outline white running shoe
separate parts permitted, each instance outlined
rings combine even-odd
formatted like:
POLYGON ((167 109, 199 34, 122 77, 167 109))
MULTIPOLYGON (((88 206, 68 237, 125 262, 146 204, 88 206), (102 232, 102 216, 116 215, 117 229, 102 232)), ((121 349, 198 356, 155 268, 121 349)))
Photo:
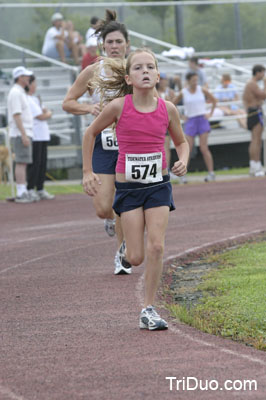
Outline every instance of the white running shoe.
POLYGON ((117 275, 127 274, 128 275, 132 273, 132 267, 130 263, 126 260, 124 252, 125 252, 125 241, 123 241, 119 249, 116 253, 114 261, 115 267, 114 274, 117 275))
POLYGON ((139 325, 140 329, 157 330, 163 330, 168 329, 168 325, 166 321, 162 319, 153 306, 150 305, 141 311, 139 325))
POLYGON ((261 177, 265 176, 265 172, 262 167, 262 166, 258 168, 251 167, 249 172, 250 176, 255 177, 261 177))
POLYGON ((32 190, 28 190, 28 197, 34 202, 40 201, 40 197, 37 192, 34 191, 36 190, 30 189, 32 190))
POLYGON ((113 237, 114 236, 116 232, 115 231, 115 224, 116 220, 114 219, 105 219, 104 221, 104 225, 106 233, 111 237, 113 237))
POLYGON ((265 176, 265 174, 264 170, 261 169, 261 170, 256 171, 254 174, 255 177, 261 177, 265 176))
POLYGON ((51 200, 55 198, 55 195, 49 193, 45 190, 38 190, 37 193, 39 196, 41 200, 51 200))
POLYGON ((205 177, 204 181, 207 182, 215 181, 216 176, 215 176, 214 172, 209 172, 207 176, 205 177))
POLYGON ((18 203, 24 204, 29 203, 31 203, 35 201, 31 198, 30 197, 27 192, 23 192, 21 196, 17 196, 15 199, 15 202, 18 203))

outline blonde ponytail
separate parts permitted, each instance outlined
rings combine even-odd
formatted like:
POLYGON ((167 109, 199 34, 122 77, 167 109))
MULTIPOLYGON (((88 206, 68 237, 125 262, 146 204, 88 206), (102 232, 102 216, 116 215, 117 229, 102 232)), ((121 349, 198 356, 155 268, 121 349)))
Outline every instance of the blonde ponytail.
POLYGON ((98 69, 95 73, 92 80, 90 82, 90 87, 100 93, 101 103, 107 103, 111 101, 116 98, 122 97, 133 92, 132 86, 127 85, 125 80, 126 70, 126 61, 124 60, 108 58, 105 58, 102 63, 101 62, 98 69))

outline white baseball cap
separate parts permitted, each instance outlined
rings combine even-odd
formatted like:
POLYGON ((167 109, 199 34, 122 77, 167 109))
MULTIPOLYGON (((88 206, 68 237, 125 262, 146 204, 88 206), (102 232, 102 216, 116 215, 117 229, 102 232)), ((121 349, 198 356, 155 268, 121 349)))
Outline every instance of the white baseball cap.
POLYGON ((33 72, 27 69, 23 66, 19 66, 15 68, 14 68, 12 72, 13 79, 15 79, 21 76, 29 76, 33 75, 33 72))
POLYGON ((54 13, 51 18, 51 21, 54 22, 58 20, 63 20, 64 18, 62 14, 57 12, 58 13, 54 13))

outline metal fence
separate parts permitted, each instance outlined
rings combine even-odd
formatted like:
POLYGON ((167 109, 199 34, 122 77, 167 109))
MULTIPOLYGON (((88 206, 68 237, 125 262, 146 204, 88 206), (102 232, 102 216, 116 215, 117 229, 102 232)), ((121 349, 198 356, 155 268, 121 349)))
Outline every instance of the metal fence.
MULTIPOLYGON (((25 44, 29 40, 36 46, 35 50, 40 52, 40 43, 49 24, 51 14, 56 11, 62 12, 66 17, 73 19, 77 27, 84 35, 89 23, 89 19, 93 14, 103 18, 105 8, 116 9, 120 21, 125 22, 128 28, 134 31, 181 46, 193 46, 197 52, 230 51, 236 50, 255 49, 260 53, 260 48, 265 49, 266 26, 264 20, 266 13, 266 0, 206 0, 204 1, 169 1, 147 2, 78 2, 46 3, 39 2, 31 3, 0 3, 0 37, 11 42, 25 44)), ((138 46, 138 41, 134 38, 132 44, 138 46)), ((156 51, 160 51, 159 44, 156 51)))

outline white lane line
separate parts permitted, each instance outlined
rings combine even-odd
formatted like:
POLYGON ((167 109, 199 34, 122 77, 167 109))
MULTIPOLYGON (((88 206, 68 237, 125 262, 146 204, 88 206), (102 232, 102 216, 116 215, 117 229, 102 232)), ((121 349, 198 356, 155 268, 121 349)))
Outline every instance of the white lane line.
POLYGON ((0 387, 0 394, 7 396, 12 400, 26 400, 25 397, 19 396, 14 393, 8 388, 4 387, 1 384, 0 387))
POLYGON ((74 221, 70 221, 59 223, 50 224, 42 225, 37 225, 20 228, 14 229, 15 232, 21 232, 38 230, 53 229, 63 228, 68 227, 85 225, 94 224, 94 221, 90 221, 78 220, 77 221, 73 220, 74 221))
MULTIPOLYGON (((90 225, 93 225, 93 227, 102 225, 104 224, 102 222, 94 221, 80 223, 76 223, 76 221, 72 221, 71 223, 54 224, 46 225, 39 225, 32 227, 28 227, 21 229, 16 229, 13 231, 18 232, 33 231, 37 230, 48 229, 59 229, 63 228, 68 227, 68 228, 73 226, 75 229, 67 231, 70 235, 71 234, 75 233, 78 228, 78 232, 84 231, 88 229, 90 229, 90 225), (81 228, 78 227, 81 226, 81 228)), ((0 239, 0 246, 5 246, 6 244, 13 243, 15 244, 20 243, 28 242, 55 236, 58 237, 58 233, 54 232, 45 235, 35 236, 34 236, 30 238, 20 239, 0 239)), ((60 239, 63 237, 61 236, 58 238, 60 239)), ((66 233, 65 230, 64 233, 66 233)))
POLYGON ((36 236, 24 239, 19 239, 17 240, 13 238, 14 239, 8 239, 4 242, 0 242, 0 246, 5 246, 10 243, 14 245, 14 246, 19 243, 23 243, 28 242, 41 240, 49 238, 54 238, 58 240, 67 239, 69 238, 69 236, 73 237, 73 235, 78 235, 83 232, 88 231, 88 227, 82 227, 84 228, 79 228, 71 230, 64 232, 65 235, 63 236, 57 232, 44 235, 36 236))
POLYGON ((0 271, 0 274, 2 274, 8 271, 13 270, 31 263, 34 262, 42 260, 50 257, 55 256, 69 252, 81 249, 87 248, 91 246, 96 246, 102 244, 110 243, 110 239, 105 239, 107 240, 95 242, 93 243, 89 243, 85 245, 71 248, 69 249, 65 249, 61 251, 53 253, 49 253, 43 256, 31 259, 15 265, 11 266, 0 271))
MULTIPOLYGON (((169 330, 193 342, 198 343, 205 346, 211 347, 223 353, 230 354, 243 359, 266 366, 266 362, 258 358, 251 356, 245 354, 237 351, 233 351, 224 347, 208 342, 208 341, 196 338, 192 335, 185 333, 180 329, 170 323, 169 324, 169 330)), ((192 253, 199 250, 202 250, 207 247, 221 244, 231 240, 237 239, 243 237, 247 237, 254 234, 262 233, 265 231, 259 230, 255 230, 250 232, 232 236, 228 238, 219 241, 206 243, 206 244, 189 249, 176 255, 167 257, 164 262, 172 260, 179 257, 182 257, 192 252, 192 253)), ((136 296, 141 307, 143 306, 144 279, 144 272, 138 280, 136 285, 135 292, 136 296)))

